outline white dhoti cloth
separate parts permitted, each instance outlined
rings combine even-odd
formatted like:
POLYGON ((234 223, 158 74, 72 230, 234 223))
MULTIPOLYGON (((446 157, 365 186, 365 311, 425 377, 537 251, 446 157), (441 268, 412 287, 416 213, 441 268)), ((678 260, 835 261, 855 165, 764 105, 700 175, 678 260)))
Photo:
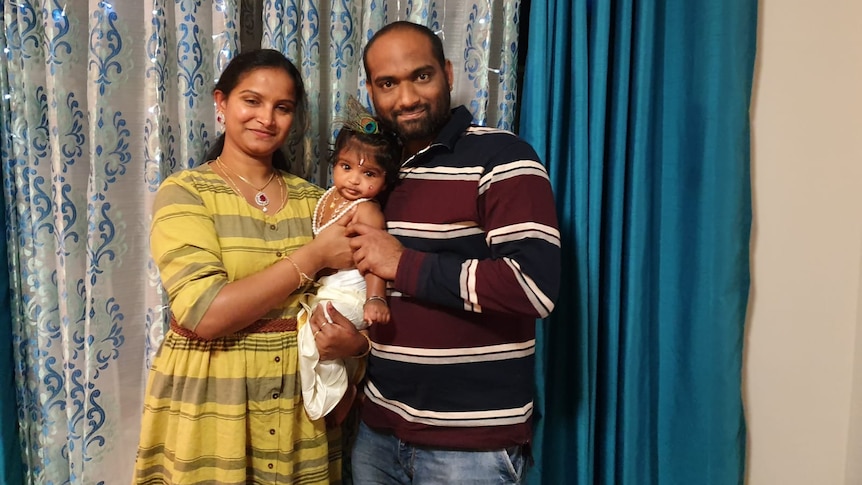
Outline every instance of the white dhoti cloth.
POLYGON ((318 304, 332 301, 334 307, 360 330, 368 327, 363 320, 366 291, 365 280, 357 269, 340 271, 334 274, 322 277, 318 281, 320 285, 316 295, 309 295, 296 319, 300 327, 298 331, 299 369, 304 407, 310 419, 315 420, 327 415, 338 403, 345 393, 348 385, 349 376, 355 371, 356 363, 352 358, 346 363, 340 359, 321 362, 311 326, 307 324, 312 311, 318 304))

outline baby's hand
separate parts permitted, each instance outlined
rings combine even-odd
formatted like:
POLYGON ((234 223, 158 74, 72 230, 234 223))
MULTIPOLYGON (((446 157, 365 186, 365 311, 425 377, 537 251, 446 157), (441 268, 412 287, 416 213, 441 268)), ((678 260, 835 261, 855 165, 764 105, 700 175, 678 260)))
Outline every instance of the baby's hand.
POLYGON ((388 306, 385 302, 378 300, 370 300, 365 303, 364 308, 364 320, 369 326, 376 323, 387 324, 390 319, 390 314, 388 306))

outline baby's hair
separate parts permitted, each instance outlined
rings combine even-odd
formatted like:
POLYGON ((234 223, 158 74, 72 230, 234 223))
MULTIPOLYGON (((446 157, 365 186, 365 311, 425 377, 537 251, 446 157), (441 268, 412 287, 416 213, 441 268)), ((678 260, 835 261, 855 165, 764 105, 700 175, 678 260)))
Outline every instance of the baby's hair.
POLYGON ((341 117, 342 126, 336 138, 332 152, 330 162, 333 167, 337 163, 339 154, 353 140, 372 149, 371 153, 375 156, 376 161, 385 172, 385 182, 387 187, 391 189, 397 181, 403 149, 400 141, 396 134, 383 129, 377 119, 353 96, 348 96, 344 106, 344 112, 341 117))
POLYGON ((397 136, 393 133, 385 131, 380 131, 376 133, 369 133, 357 131, 345 125, 339 130, 331 155, 330 162, 333 167, 338 161, 339 155, 352 140, 372 149, 369 153, 374 155, 375 160, 385 172, 385 181, 388 188, 392 188, 397 181, 401 162, 402 146, 397 136))

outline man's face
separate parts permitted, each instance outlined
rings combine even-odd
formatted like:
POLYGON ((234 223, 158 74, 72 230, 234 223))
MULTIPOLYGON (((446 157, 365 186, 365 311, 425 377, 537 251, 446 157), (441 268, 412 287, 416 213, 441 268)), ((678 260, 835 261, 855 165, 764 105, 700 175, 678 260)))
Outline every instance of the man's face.
POLYGON ((414 153, 431 143, 450 117, 450 89, 452 82, 452 65, 447 61, 444 69, 433 55, 430 42, 422 34, 405 29, 392 31, 377 39, 367 53, 366 60, 370 77, 366 85, 377 115, 388 128, 397 133, 404 143, 409 154, 414 153))

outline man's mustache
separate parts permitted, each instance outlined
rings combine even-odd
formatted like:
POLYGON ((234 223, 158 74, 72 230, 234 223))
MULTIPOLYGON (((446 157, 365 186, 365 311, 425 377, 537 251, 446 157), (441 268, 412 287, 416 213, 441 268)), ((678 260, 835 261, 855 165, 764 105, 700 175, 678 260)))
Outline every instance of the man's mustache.
POLYGON ((394 110, 393 113, 395 117, 400 116, 406 114, 412 114, 416 112, 424 111, 428 111, 431 107, 427 104, 418 104, 418 105, 398 110, 394 110))

